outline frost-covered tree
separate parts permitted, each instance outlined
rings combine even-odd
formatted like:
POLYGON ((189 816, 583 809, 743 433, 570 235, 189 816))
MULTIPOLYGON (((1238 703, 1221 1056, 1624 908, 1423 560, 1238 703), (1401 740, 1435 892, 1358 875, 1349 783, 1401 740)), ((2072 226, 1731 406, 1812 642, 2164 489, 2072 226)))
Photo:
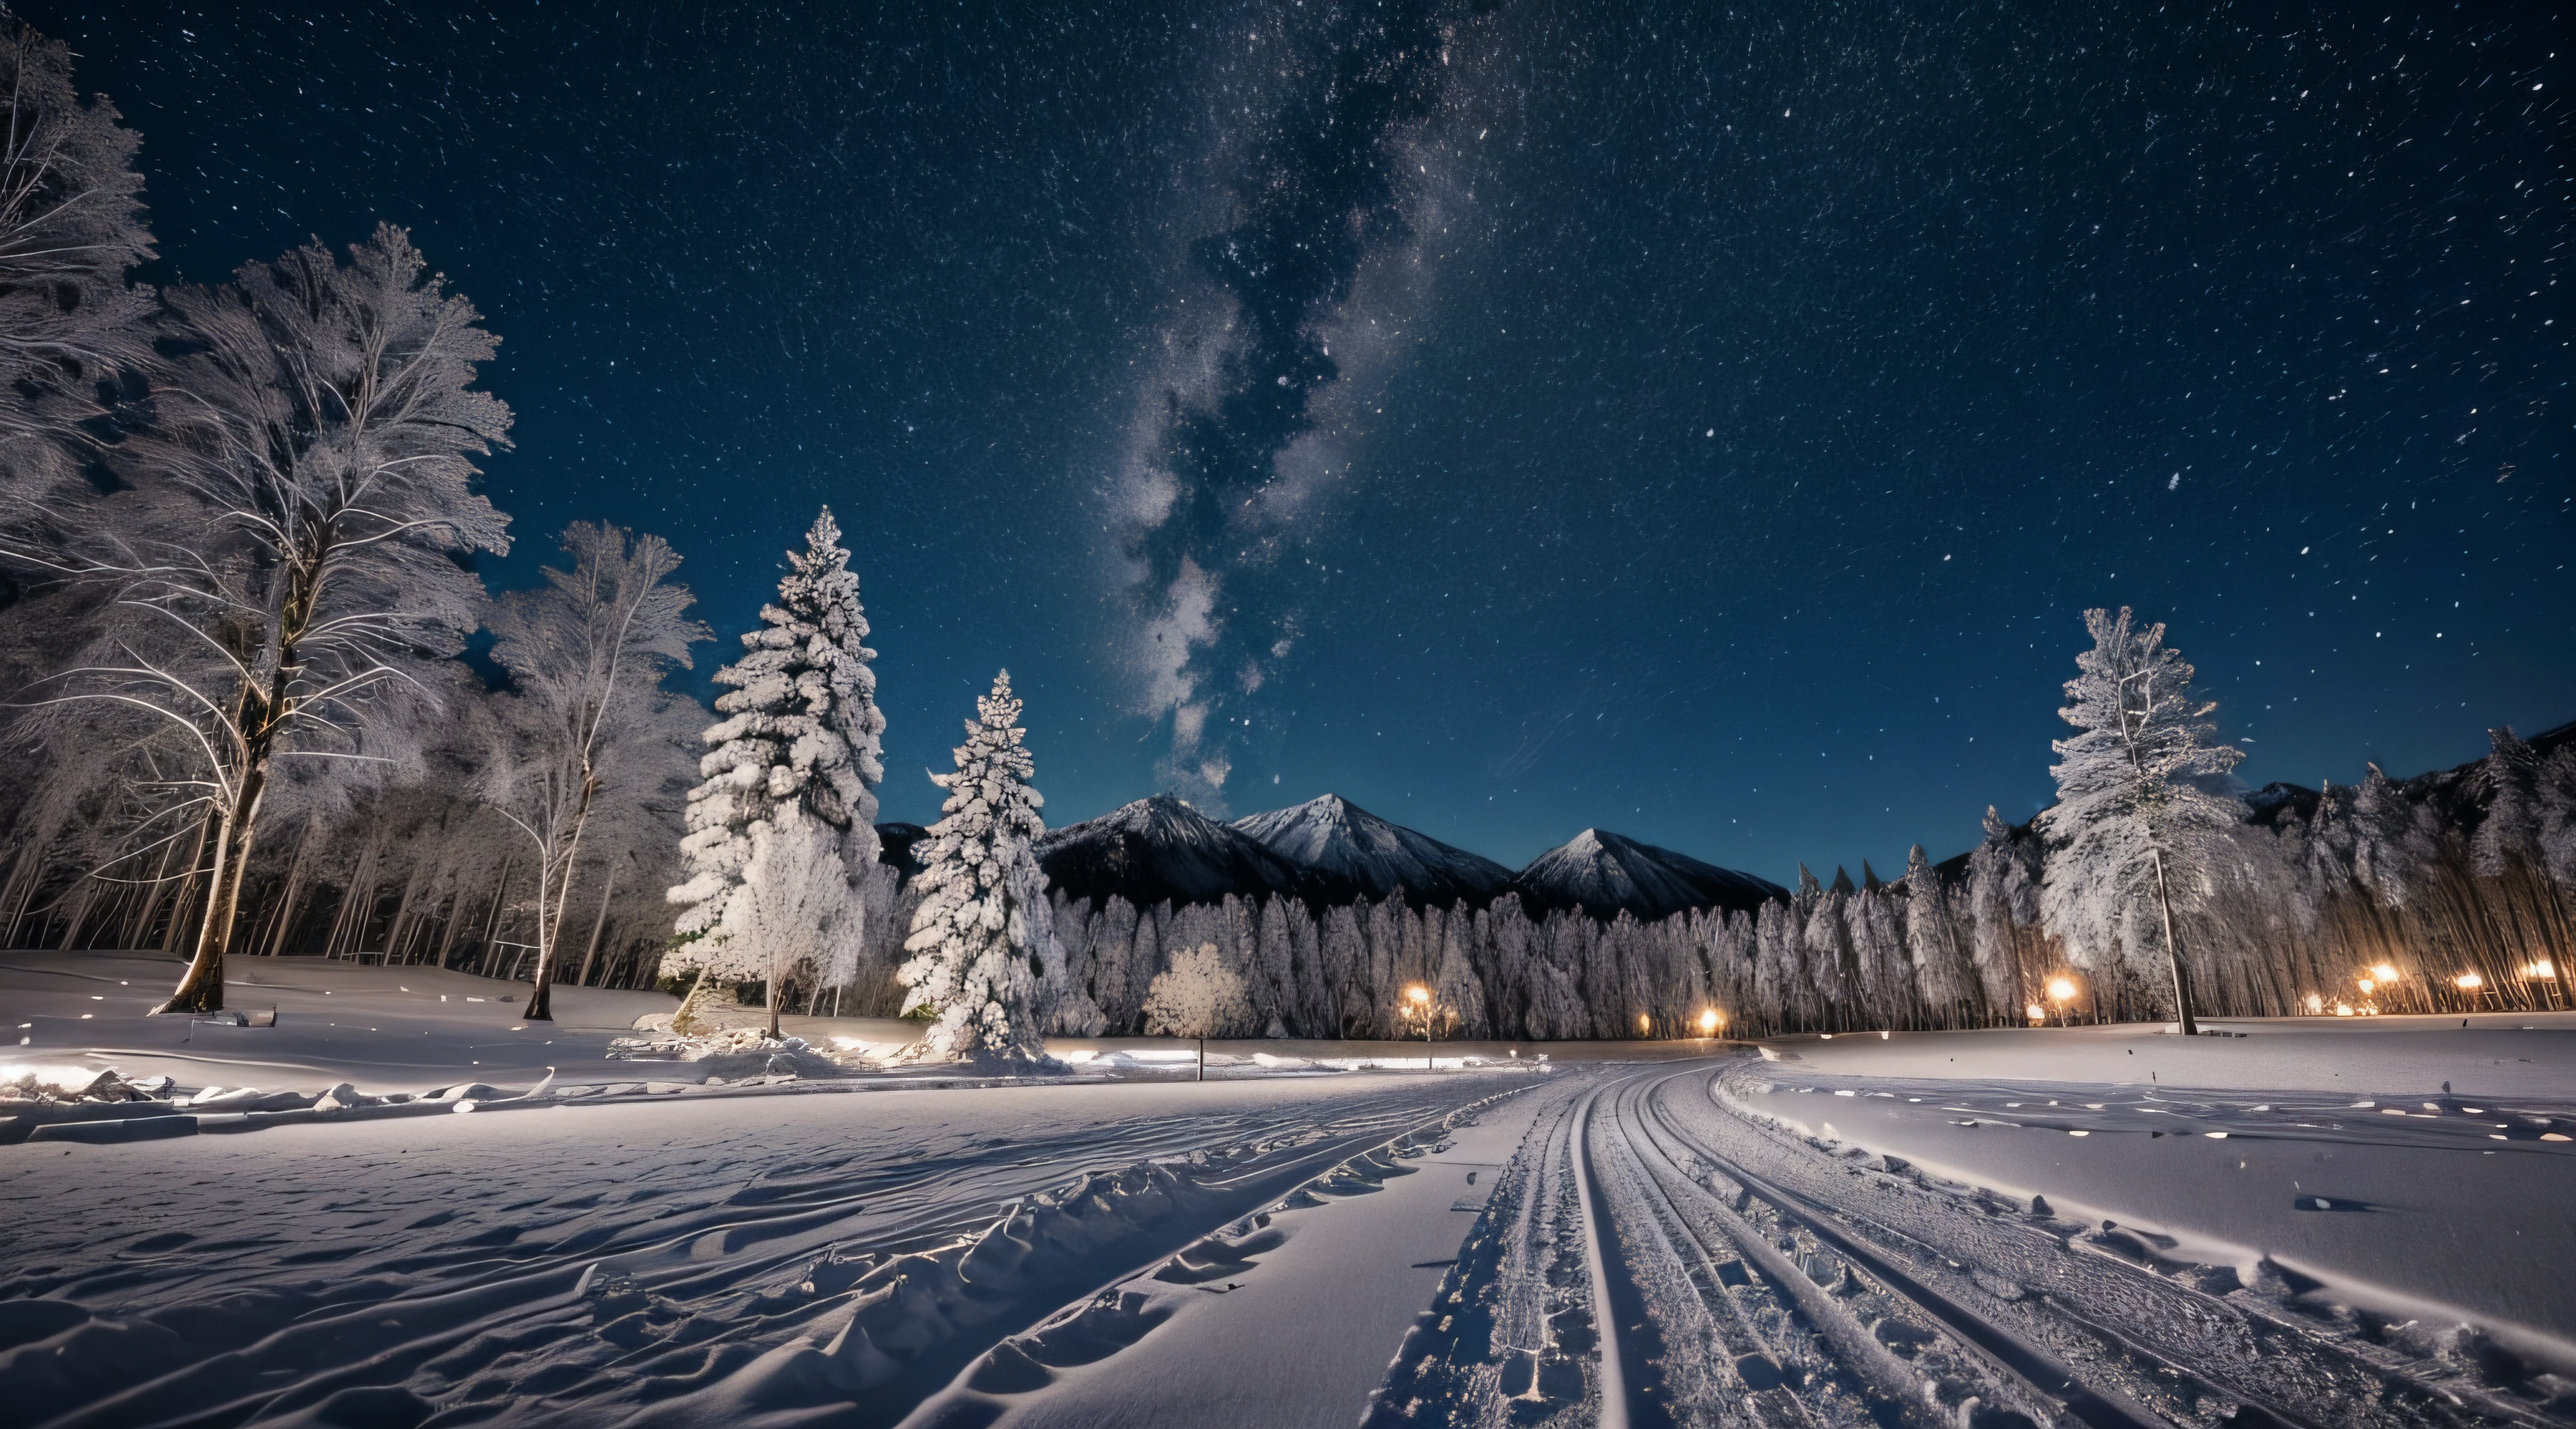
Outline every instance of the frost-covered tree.
POLYGON ((897 972, 907 992, 904 1011, 926 1011, 932 1019, 921 1044, 928 1055, 959 1060, 985 1056, 1034 1061, 1044 1055, 1035 1006, 1036 989, 1062 955, 1055 942, 1045 878, 1030 848, 1043 829, 1041 797, 1031 784, 1034 767, 1018 722, 1022 708, 1003 670, 966 727, 967 742, 954 750, 955 772, 930 777, 947 792, 940 818, 915 850, 925 869, 914 881, 923 890, 905 946, 911 956, 897 972))
POLYGON ((1206 1038, 1241 1034, 1247 1030, 1253 1013, 1243 980, 1224 963, 1214 942, 1175 952, 1170 967, 1153 978, 1144 1005, 1146 1034, 1196 1038, 1198 1045, 1197 1079, 1204 1080, 1206 1038))
POLYGON ((0 129, 0 489, 13 517, 32 517, 39 528, 50 524, 42 507, 95 434, 102 379, 142 368, 149 352, 149 291, 128 287, 125 274, 153 256, 134 158, 139 141, 105 96, 80 96, 67 47, 0 10, 0 105, 6 105, 5 129, 0 129))
POLYGON ((474 457, 505 441, 509 409, 470 383, 497 343, 466 298, 447 294, 402 229, 384 226, 341 261, 317 244, 245 269, 220 288, 175 288, 165 295, 175 356, 157 373, 156 427, 126 444, 118 464, 134 488, 81 513, 53 565, 63 580, 112 591, 138 633, 61 675, 60 697, 134 711, 172 733, 195 767, 183 774, 205 888, 188 970, 162 1011, 219 1009, 225 957, 276 760, 303 757, 367 757, 359 732, 403 704, 417 662, 456 653, 478 621, 485 593, 461 558, 506 549, 505 520, 473 486, 474 457))
POLYGON ((2194 693, 2192 667, 2165 644, 2162 623, 2139 630, 2125 606, 2115 615, 2099 608, 2085 612, 2094 647, 2078 655, 2079 678, 2068 682, 2062 717, 2080 732, 2053 743, 2058 802, 2039 816, 2038 827, 2049 841, 2042 899, 2043 918, 2077 957, 2105 970, 2124 957, 2132 974, 2150 978, 2152 949, 2162 950, 2179 1024, 2186 1036, 2196 1034, 2190 967, 2176 931, 2178 915, 2196 906, 2212 890, 2211 868, 2246 812, 2233 771, 2243 754, 2220 740, 2208 716, 2216 707, 2194 693))
POLYGON ((711 958, 706 970, 719 980, 762 980, 771 1038, 779 1037, 784 984, 799 972, 816 981, 830 976, 839 950, 858 946, 864 912, 861 887, 853 882, 842 858, 840 833, 796 804, 784 804, 753 829, 753 853, 745 865, 742 895, 729 901, 722 937, 700 942, 711 958))
POLYGON ((1973 969, 1951 918, 1942 883, 1919 842, 1911 847, 1905 882, 1905 937, 1920 995, 1934 1026, 1953 1027, 1975 1025, 1977 1001, 1973 969))
POLYGON ((492 657, 510 676, 513 692, 498 702, 497 734, 478 782, 483 796, 520 834, 536 900, 533 934, 537 950, 534 988, 523 1017, 548 1021, 564 916, 587 829, 605 790, 611 798, 628 745, 656 738, 669 696, 659 685, 669 667, 689 668, 688 646, 713 636, 686 612, 695 600, 686 587, 668 579, 681 560, 663 539, 602 524, 575 521, 561 537, 571 568, 544 568, 545 588, 504 595, 488 619, 496 640, 492 657))
MULTIPOLYGON (((683 908, 677 927, 684 940, 707 936, 726 925, 753 851, 754 829, 785 805, 798 805, 842 840, 842 855, 854 874, 864 874, 879 858, 876 789, 882 781, 881 736, 886 724, 874 701, 875 680, 857 579, 827 507, 808 530, 804 551, 788 553, 789 573, 779 581, 777 602, 763 607, 760 626, 742 635, 744 657, 718 670, 716 683, 733 687, 716 701, 722 719, 704 732, 703 782, 690 795, 689 832, 681 844, 690 877, 667 895, 683 908)), ((703 960, 682 944, 674 956, 691 968, 703 960)))

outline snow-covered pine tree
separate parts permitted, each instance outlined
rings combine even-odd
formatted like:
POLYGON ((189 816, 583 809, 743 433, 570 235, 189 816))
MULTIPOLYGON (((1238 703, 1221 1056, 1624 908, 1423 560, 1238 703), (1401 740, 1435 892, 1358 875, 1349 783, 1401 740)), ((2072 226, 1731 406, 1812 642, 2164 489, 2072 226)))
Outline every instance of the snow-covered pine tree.
POLYGON ((955 750, 956 772, 930 777, 947 792, 940 819, 915 849, 925 868, 915 881, 923 891, 897 978, 908 991, 904 1011, 927 1010, 932 1019, 921 1046, 926 1055, 959 1061, 984 1057, 1036 1062, 1045 1055, 1034 1003, 1038 984, 1061 959, 1054 936, 1045 878, 1030 847, 1043 830, 1041 797, 1030 783, 1034 768, 1018 721, 1022 708, 1003 670, 966 727, 967 742, 955 750))
POLYGON ((789 572, 778 584, 779 600, 761 609, 761 626, 741 635, 746 654, 717 672, 716 683, 734 687, 715 702, 724 719, 706 730, 701 784, 689 794, 688 832, 681 844, 690 877, 666 895, 684 908, 676 924, 683 940, 666 959, 666 975, 730 958, 695 941, 725 936, 730 903, 742 893, 759 826, 781 805, 796 804, 835 833, 846 870, 863 877, 878 860, 876 787, 882 782, 881 736, 886 724, 874 701, 875 681, 858 583, 831 512, 824 507, 808 531, 804 552, 788 552, 789 572))
POLYGON ((2085 612, 2094 647, 2078 656, 2079 676, 2064 686, 2069 702, 2060 715, 2080 733, 2054 743, 2059 801, 2037 818, 2049 842, 2042 901, 2044 922, 2080 957, 2106 969, 2125 954, 2132 973, 2150 979, 2149 948, 2162 947, 2182 1033, 2196 1035, 2189 967, 2176 933, 2177 917, 2198 903, 2210 889, 2209 866, 2246 814, 2232 771, 2244 756, 2221 740, 2207 717, 2216 707, 2193 693, 2193 668, 2163 642, 2163 624, 2136 630, 2130 610, 2085 612))

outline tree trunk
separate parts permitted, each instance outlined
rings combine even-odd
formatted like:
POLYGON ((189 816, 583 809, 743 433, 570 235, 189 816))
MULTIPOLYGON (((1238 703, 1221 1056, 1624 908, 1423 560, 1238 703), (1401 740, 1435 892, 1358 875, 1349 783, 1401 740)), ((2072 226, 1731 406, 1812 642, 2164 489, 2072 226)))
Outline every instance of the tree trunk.
POLYGON ((154 1013, 191 1013, 220 1011, 224 1004, 224 962, 232 943, 241 885, 253 844, 257 809, 264 792, 269 750, 275 725, 264 722, 255 726, 256 740, 233 810, 226 818, 214 845, 213 872, 208 885, 206 909, 194 957, 178 988, 154 1013))
POLYGON ((565 910, 587 815, 600 783, 593 772, 585 767, 580 797, 570 819, 570 828, 560 860, 561 872, 553 891, 553 908, 549 910, 542 880, 538 924, 539 947, 534 990, 523 1015, 526 1020, 551 1020, 550 994, 562 915, 565 910))
POLYGON ((2151 850, 2164 935, 2168 951, 2171 976, 2176 1002, 2177 1017, 2182 1035, 2196 1036, 2198 1032, 2193 1006, 2190 975, 2176 936, 2161 850, 2151 850))
POLYGON ((609 868, 598 912, 587 945, 584 958, 576 981, 577 985, 588 986, 608 914, 617 872, 616 865, 612 862, 609 868))

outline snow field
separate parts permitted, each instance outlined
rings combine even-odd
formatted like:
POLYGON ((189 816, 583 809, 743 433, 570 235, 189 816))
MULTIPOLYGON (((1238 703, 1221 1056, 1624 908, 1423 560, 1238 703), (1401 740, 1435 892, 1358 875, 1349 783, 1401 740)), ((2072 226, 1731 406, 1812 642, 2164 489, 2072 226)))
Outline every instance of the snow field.
POLYGON ((0 1194, 11 1206, 12 1234, 0 1262, 0 1399, 29 1424, 158 1424, 216 1415, 230 1422, 643 1424, 828 1411, 890 1424, 986 1349, 1138 1266, 1154 1264, 1392 1137, 1523 1082, 1513 1077, 1445 1076, 1045 1087, 604 1106, 583 1115, 441 1116, 414 1121, 285 1126, 262 1136, 97 1146, 25 1145, 0 1152, 0 1194))
POLYGON ((2473 1323, 2541 1365, 2576 1366, 2576 1293, 2563 1269, 2576 1261, 2576 1226, 2551 1211, 2576 1167, 2576 1103, 2446 1095, 2400 1097, 2044 1082, 1820 1077, 1787 1063, 1721 1079, 1718 1094, 1738 1113, 1836 1149, 1893 1156, 1921 1174, 2027 1204, 2035 1194, 2087 1231, 2090 1242, 2222 1287, 2297 1280, 2313 1314, 2446 1330, 2473 1323))
POLYGON ((1565 1100, 1535 1128, 1434 1302, 1439 1321, 1416 1331, 1375 1402, 1370 1425, 1587 1425, 1754 1424, 1973 1426, 2271 1423, 2329 1426, 2576 1423, 2570 1385, 2478 1325, 2390 1320, 2321 1298, 2318 1282, 2278 1268, 2242 1283, 2229 1267, 2194 1261, 2167 1237, 2073 1219, 2051 1200, 2008 1202, 1981 1185, 1943 1182, 1903 1161, 1788 1133, 1717 1098, 1714 1086, 1777 1071, 1749 1058, 1721 1069, 1612 1071, 1552 1087, 1565 1100), (1588 1174, 1604 1226, 1589 1258, 1578 1180, 1588 1174), (1625 1387, 1624 1406, 1599 1402, 1609 1385, 1625 1387), (1605 1342, 1597 1302, 1612 1314, 1605 1342))
POLYGON ((1003 1342, 913 1415, 911 1425, 1085 1423, 1266 1429, 1354 1419, 1386 1371, 1386 1356, 1419 1318, 1528 1122, 1554 1091, 1543 1083, 1452 1112, 1438 1125, 1347 1158, 1280 1200, 1059 1312, 1028 1333, 1003 1342))

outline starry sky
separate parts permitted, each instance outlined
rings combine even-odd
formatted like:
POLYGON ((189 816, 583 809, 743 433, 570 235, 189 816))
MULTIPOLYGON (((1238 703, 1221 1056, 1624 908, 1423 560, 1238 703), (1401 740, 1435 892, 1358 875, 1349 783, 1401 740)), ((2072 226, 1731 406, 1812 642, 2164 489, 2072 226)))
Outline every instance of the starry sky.
POLYGON ((2575 421, 2571 24, 2560 6, 1547 3, 1542 0, 1067 4, 311 4, 21 7, 139 129, 162 280, 215 281, 244 261, 398 221, 505 340, 485 379, 519 417, 487 477, 520 542, 489 578, 525 584, 566 521, 600 517, 664 534, 729 650, 819 502, 834 506, 863 577, 888 721, 886 818, 931 819, 960 719, 999 665, 1014 671, 1053 824, 1165 788, 1236 816, 1330 792, 1512 865, 1594 825, 1771 877, 1965 849, 1990 802, 2018 821, 2040 806, 2084 606, 2129 603, 2192 658, 2253 783, 2409 772, 2478 756, 2492 724, 2533 732, 2576 717, 2575 421))

